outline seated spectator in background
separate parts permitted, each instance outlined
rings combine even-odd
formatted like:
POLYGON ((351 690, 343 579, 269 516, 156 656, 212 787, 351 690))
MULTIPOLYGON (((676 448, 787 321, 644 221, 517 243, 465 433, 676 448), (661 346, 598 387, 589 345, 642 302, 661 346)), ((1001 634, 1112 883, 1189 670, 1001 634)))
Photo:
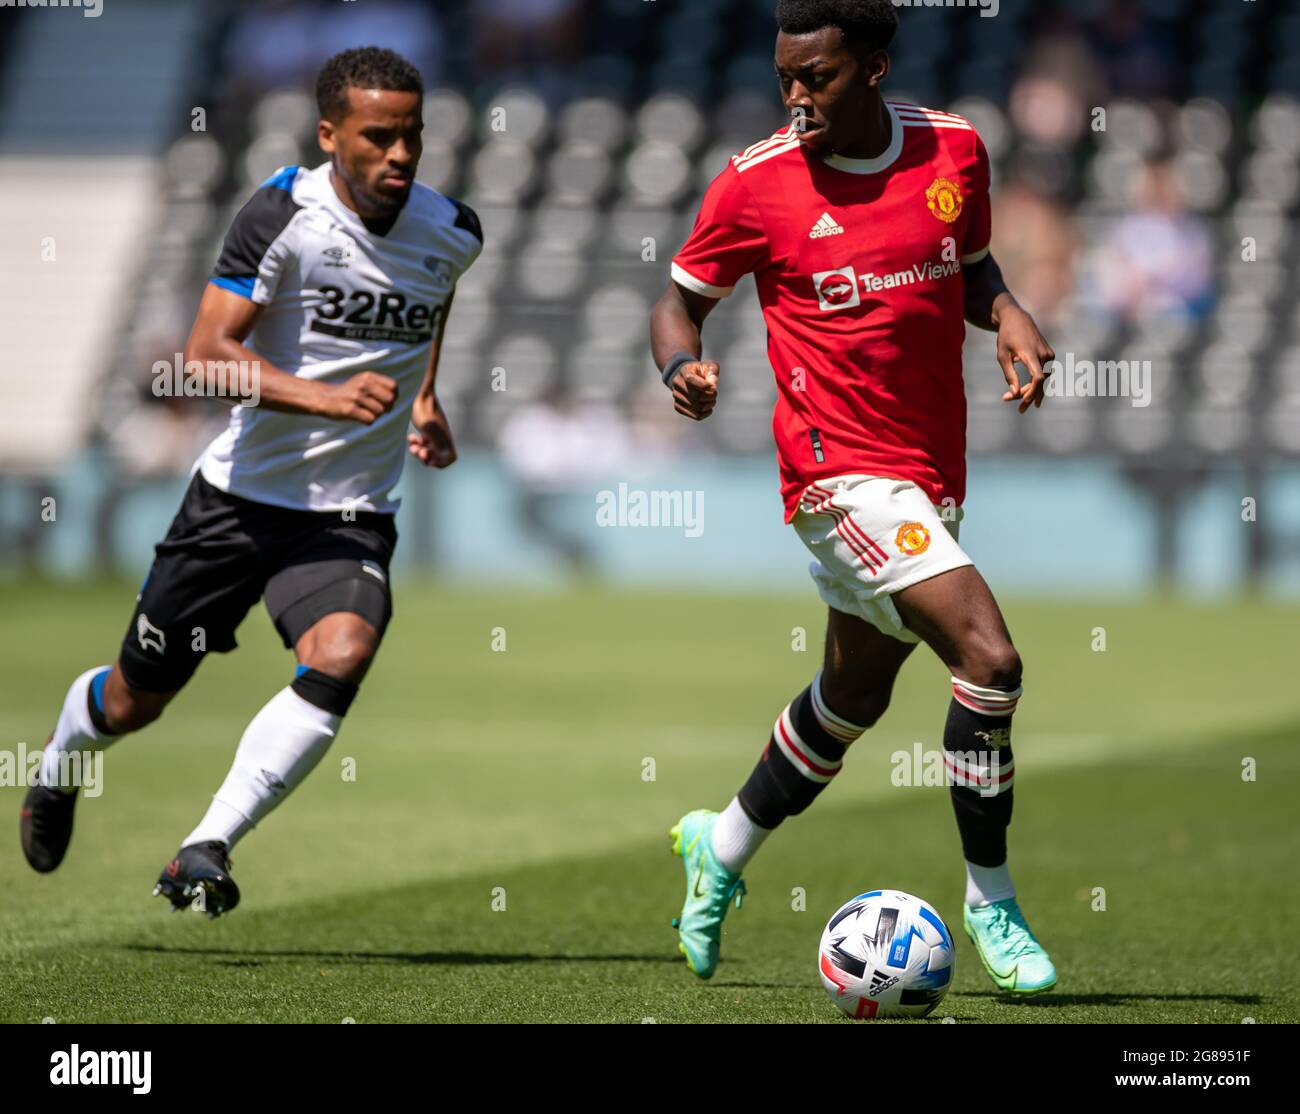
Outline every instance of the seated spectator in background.
POLYGON ((185 335, 154 334, 145 338, 138 347, 135 365, 142 369, 141 377, 106 384, 98 425, 112 463, 115 485, 126 490, 143 480, 186 476, 198 451, 228 422, 230 403, 215 399, 178 395, 157 389, 155 364, 171 364, 184 347, 185 335))
POLYGON ((1100 16, 1090 27, 1096 58, 1103 71, 1112 96, 1125 96, 1147 100, 1175 95, 1181 74, 1178 58, 1178 44, 1163 24, 1151 19, 1140 0, 1109 0, 1100 16))
POLYGON ((1134 210, 1116 221, 1098 249, 1097 258, 1090 270, 1103 306, 1115 317, 1135 323, 1170 316, 1198 319, 1206 315, 1213 306, 1213 237, 1205 221, 1187 210, 1172 164, 1164 159, 1148 162, 1136 179, 1134 210))
POLYGON ((226 40, 223 69, 233 87, 232 94, 252 99, 271 89, 283 86, 304 84, 313 70, 313 30, 319 14, 315 4, 304 0, 249 0, 240 10, 226 40))
POLYGON ((547 87, 568 81, 572 67, 583 55, 584 0, 482 0, 471 5, 476 69, 482 78, 528 77, 532 83, 547 87))
POLYGON ((1075 258, 1078 247, 1078 235, 1071 209, 1058 198, 1053 196, 1045 183, 1029 173, 1012 173, 993 197, 994 251, 1008 285, 1017 292, 1017 298, 1038 320, 1053 328, 1061 324, 1061 313, 1074 285, 1075 258))
POLYGON ((1088 106, 1105 103, 1105 87, 1093 57, 1080 37, 1054 30, 1034 42, 1026 57, 1025 69, 1014 82, 1008 101, 1008 114, 1019 136, 1024 140, 1052 147, 1067 148, 1081 140, 1089 121, 1088 106))
POLYGON ((593 570, 589 544, 572 525, 584 513, 587 523, 594 523, 594 496, 597 485, 628 462, 627 435, 622 415, 610 406, 580 403, 559 392, 549 401, 525 404, 504 423, 499 436, 499 449, 506 468, 512 475, 517 498, 516 509, 520 524, 533 540, 559 558, 574 575, 588 574, 593 570))
POLYGON ((342 51, 363 45, 373 45, 398 50, 420 71, 426 89, 433 89, 444 79, 443 32, 437 16, 437 4, 419 0, 364 0, 354 3, 328 3, 317 27, 315 42, 316 54, 311 63, 317 68, 324 59, 342 51))
POLYGON ((367 0, 355 3, 323 3, 318 0, 251 0, 241 6, 226 40, 224 70, 231 84, 226 94, 241 103, 253 103, 268 91, 286 86, 313 87, 315 75, 324 59, 347 48, 371 44, 400 50, 420 72, 426 88, 434 88, 442 78, 443 35, 434 5, 413 0, 367 0))

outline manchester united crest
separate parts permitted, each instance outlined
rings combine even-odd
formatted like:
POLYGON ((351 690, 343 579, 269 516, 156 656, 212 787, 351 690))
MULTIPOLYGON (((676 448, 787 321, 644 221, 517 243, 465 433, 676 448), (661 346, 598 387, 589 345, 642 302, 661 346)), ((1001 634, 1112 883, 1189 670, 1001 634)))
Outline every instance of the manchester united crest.
POLYGON ((897 531, 895 543, 900 552, 907 556, 919 555, 927 550, 931 541, 929 532, 925 526, 916 522, 904 523, 897 531))
POLYGON ((934 216, 946 223, 953 223, 959 218, 962 209, 963 197, 960 186, 951 180, 944 177, 937 177, 926 191, 927 206, 934 216))

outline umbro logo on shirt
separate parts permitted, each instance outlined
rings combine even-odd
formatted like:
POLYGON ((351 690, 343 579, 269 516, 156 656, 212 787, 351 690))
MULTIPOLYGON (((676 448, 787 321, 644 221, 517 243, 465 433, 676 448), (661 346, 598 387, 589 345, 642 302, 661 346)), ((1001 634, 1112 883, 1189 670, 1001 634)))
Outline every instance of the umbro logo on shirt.
POLYGON ((820 238, 842 234, 846 231, 839 225, 835 221, 829 214, 824 212, 812 228, 809 234, 809 238, 820 238))
POLYGON ((322 254, 327 257, 327 261, 324 265, 328 267, 348 268, 353 258, 353 250, 351 245, 346 243, 341 245, 335 245, 325 248, 322 254))

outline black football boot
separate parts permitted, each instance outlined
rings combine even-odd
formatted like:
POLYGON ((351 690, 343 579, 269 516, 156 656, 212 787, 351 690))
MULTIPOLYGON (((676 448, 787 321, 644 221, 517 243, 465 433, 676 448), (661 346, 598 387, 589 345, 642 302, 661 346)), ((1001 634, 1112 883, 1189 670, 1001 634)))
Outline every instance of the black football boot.
POLYGON ((20 833, 22 849, 28 862, 34 870, 43 873, 51 872, 59 866, 65 855, 72 836, 74 812, 78 790, 66 793, 39 785, 30 787, 24 799, 20 815, 20 833))
POLYGON ((214 918, 235 908, 240 900, 240 892, 230 873, 232 866, 225 843, 217 840, 184 846, 164 868, 153 891, 154 896, 162 895, 169 899, 175 912, 188 907, 214 918))

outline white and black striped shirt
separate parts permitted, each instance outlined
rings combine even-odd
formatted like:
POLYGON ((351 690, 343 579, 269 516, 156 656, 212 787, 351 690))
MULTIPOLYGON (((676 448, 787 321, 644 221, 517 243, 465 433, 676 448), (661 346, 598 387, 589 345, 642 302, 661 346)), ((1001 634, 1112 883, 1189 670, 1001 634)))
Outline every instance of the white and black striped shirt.
POLYGON ((398 504, 392 496, 406 456, 405 432, 414 400, 427 366, 429 350, 456 282, 483 249, 478 218, 470 208, 417 182, 388 232, 376 235, 334 193, 328 163, 316 168, 285 167, 265 182, 232 222, 211 281, 265 307, 246 345, 279 369, 303 378, 338 384, 366 369, 397 380, 398 403, 371 425, 236 405, 227 429, 208 446, 196 465, 210 484, 236 495, 272 505, 322 511, 349 509, 394 512, 398 504))

